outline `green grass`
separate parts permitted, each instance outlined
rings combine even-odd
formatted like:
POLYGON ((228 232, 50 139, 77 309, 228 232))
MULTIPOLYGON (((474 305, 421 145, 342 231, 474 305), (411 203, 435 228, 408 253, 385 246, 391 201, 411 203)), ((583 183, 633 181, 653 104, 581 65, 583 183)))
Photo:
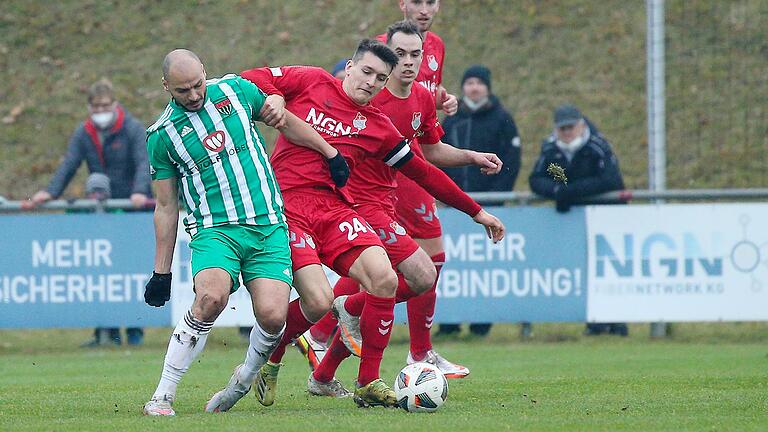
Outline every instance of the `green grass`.
MULTIPOLYGON (((329 67, 352 51, 358 39, 383 32, 388 24, 402 17, 393 0, 184 1, 139 0, 128 2, 84 0, 53 2, 38 0, 4 0, 0 9, 0 69, 6 78, 0 81, 0 121, 20 106, 21 111, 10 124, 0 123, 0 195, 21 200, 46 185, 65 150, 68 137, 86 114, 84 90, 97 79, 106 75, 114 81, 120 101, 148 125, 160 113, 167 99, 160 85, 160 62, 169 49, 184 46, 199 52, 211 77, 261 65, 310 64, 329 67)), ((443 82, 450 91, 458 93, 463 70, 473 63, 484 63, 493 71, 493 89, 516 118, 523 143, 523 164, 516 190, 527 190, 527 177, 538 154, 540 140, 551 132, 551 109, 566 100, 577 104, 596 122, 615 147, 629 188, 647 188, 647 147, 645 89, 645 2, 616 0, 467 0, 443 2, 433 28, 445 41, 448 50, 443 82)), ((670 0, 666 2, 667 74, 668 188, 767 187, 768 133, 765 104, 768 94, 765 58, 768 48, 768 2, 763 0, 699 1, 670 0)), ((71 196, 82 195, 83 172, 66 193, 71 196)))
MULTIPOLYGON (((349 400, 332 400, 307 396, 305 384, 308 371, 302 357, 291 349, 284 360, 277 403, 265 409, 250 394, 229 413, 209 416, 201 410, 210 395, 225 384, 233 366, 241 360, 246 345, 232 329, 215 329, 204 352, 180 385, 176 404, 177 418, 167 419, 141 417, 141 407, 154 389, 160 371, 168 329, 150 329, 145 346, 135 349, 81 350, 73 347, 87 338, 87 331, 2 331, 0 335, 0 430, 117 430, 121 431, 214 430, 304 431, 315 430, 545 430, 549 431, 598 430, 764 430, 768 406, 768 350, 766 344, 768 324, 677 324, 672 338, 661 341, 648 340, 647 326, 632 326, 630 338, 603 337, 589 338, 580 336, 581 325, 536 325, 532 341, 519 342, 514 325, 497 325, 488 339, 461 338, 436 343, 447 358, 460 360, 473 370, 470 378, 450 381, 449 401, 435 414, 408 414, 399 410, 359 409, 349 400)), ((381 376, 390 381, 402 365, 407 349, 405 330, 399 326, 385 355, 381 376)), ((338 375, 346 384, 351 383, 358 363, 351 360, 343 364, 338 375)))

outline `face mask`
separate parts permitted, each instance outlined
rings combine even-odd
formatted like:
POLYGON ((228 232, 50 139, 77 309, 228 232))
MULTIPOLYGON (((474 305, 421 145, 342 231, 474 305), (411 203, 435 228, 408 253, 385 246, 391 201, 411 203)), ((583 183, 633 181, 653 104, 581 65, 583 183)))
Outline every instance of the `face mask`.
POLYGON ((578 150, 584 142, 583 136, 580 136, 575 138, 571 141, 567 143, 562 141, 558 139, 556 143, 559 148, 563 151, 572 153, 578 150))
POLYGON ((109 112, 95 113, 91 115, 91 119, 96 126, 100 129, 105 129, 109 127, 112 123, 116 114, 112 111, 109 112))

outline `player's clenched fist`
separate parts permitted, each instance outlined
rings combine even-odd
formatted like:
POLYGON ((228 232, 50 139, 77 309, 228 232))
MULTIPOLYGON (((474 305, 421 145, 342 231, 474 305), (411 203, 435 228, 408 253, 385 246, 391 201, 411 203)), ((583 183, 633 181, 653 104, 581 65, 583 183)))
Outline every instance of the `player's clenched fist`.
POLYGON ((164 274, 160 274, 153 272, 153 275, 147 283, 145 288, 144 299, 147 304, 156 307, 160 307, 164 305, 166 301, 170 300, 171 284, 172 277, 171 273, 164 274))
POLYGON ((345 159, 338 151, 334 157, 328 159, 329 169, 331 177, 337 187, 343 187, 346 183, 350 175, 350 170, 348 165, 345 159))

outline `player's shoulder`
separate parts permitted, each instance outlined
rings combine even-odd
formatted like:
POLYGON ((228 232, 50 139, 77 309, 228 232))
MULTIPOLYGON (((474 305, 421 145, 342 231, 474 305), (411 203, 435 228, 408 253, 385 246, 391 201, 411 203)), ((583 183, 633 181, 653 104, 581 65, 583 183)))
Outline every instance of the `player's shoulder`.
POLYGON ((433 106, 435 105, 433 96, 431 92, 422 85, 418 83, 414 82, 412 86, 412 96, 418 100, 420 104, 430 104, 433 106))
POLYGON ((321 67, 305 65, 286 65, 288 66, 270 67, 268 68, 271 74, 275 77, 280 77, 289 74, 298 74, 304 77, 311 77, 315 79, 326 80, 330 81, 336 79, 327 71, 321 67))
POLYGON ((425 39, 425 43, 428 39, 430 41, 429 42, 437 46, 444 47, 444 42, 442 38, 434 32, 428 31, 426 34, 425 39))
POLYGON ((162 114, 157 118, 155 122, 146 129, 147 136, 148 138, 154 134, 161 129, 172 123, 172 118, 176 111, 173 107, 170 101, 166 106, 162 114))
POLYGON ((220 77, 210 78, 206 80, 206 86, 220 86, 226 84, 231 86, 233 85, 239 87, 241 80, 245 80, 238 75, 233 73, 229 73, 224 75, 220 77))

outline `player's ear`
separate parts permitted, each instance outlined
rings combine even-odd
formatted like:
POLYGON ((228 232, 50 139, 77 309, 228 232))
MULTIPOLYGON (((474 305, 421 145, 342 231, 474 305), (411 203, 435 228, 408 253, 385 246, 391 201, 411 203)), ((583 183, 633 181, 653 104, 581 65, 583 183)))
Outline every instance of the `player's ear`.
POLYGON ((162 84, 165 91, 168 92, 169 90, 168 83, 164 76, 162 79, 162 84))
POLYGON ((399 0, 399 7, 402 12, 405 13, 405 0, 399 0))
POLYGON ((349 60, 348 60, 345 66, 345 71, 348 75, 350 70, 354 64, 353 60, 351 59, 349 60))

